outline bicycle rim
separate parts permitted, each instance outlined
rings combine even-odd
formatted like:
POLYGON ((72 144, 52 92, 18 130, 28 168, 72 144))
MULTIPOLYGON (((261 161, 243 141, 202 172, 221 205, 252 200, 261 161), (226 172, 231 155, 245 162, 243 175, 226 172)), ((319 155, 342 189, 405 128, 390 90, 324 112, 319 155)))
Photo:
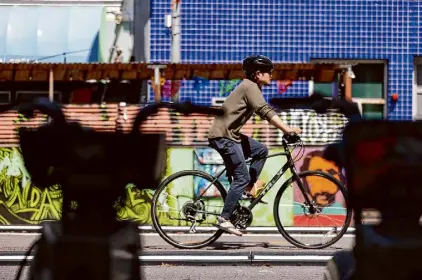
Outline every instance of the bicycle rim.
POLYGON ((152 206, 152 219, 155 229, 164 240, 173 246, 184 249, 196 249, 204 247, 212 243, 220 237, 223 232, 215 227, 216 219, 221 212, 224 205, 224 200, 226 196, 226 191, 220 182, 216 181, 208 188, 215 178, 208 174, 197 170, 180 171, 172 175, 162 182, 160 186, 154 194, 152 206), (206 193, 201 193, 206 189, 206 193))
POLYGON ((311 201, 315 211, 305 202, 304 195, 297 185, 297 181, 292 179, 284 183, 280 190, 277 193, 274 205, 274 216, 277 227, 280 232, 287 241, 297 247, 307 249, 322 249, 330 246, 339 241, 346 232, 350 223, 352 215, 352 211, 346 206, 347 191, 341 183, 335 178, 329 174, 317 171, 309 171, 298 174, 302 183, 308 184, 307 195, 311 201))

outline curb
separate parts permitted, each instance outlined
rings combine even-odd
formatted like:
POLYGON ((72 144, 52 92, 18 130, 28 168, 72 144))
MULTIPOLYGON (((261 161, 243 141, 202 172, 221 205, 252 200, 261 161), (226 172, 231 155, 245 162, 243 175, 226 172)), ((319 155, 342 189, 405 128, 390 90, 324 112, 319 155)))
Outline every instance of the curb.
POLYGON ((323 265, 325 266, 327 262, 334 256, 334 252, 320 251, 299 251, 297 252, 283 252, 279 253, 265 252, 251 252, 252 256, 251 263, 254 264, 262 264, 262 263, 274 265, 306 265, 310 266, 323 265))
MULTIPOLYGON (((27 225, 12 225, 8 226, 0 226, 0 232, 40 232, 43 226, 27 225)), ((325 233, 332 228, 326 227, 286 227, 285 230, 290 233, 325 233)), ((277 227, 250 227, 243 232, 250 233, 279 233, 277 227)), ((145 233, 156 232, 153 226, 138 226, 140 233, 145 233)), ((165 229, 169 229, 181 231, 189 231, 190 227, 162 227, 165 229)), ((215 228, 211 227, 196 227, 197 231, 200 232, 215 230, 215 228)), ((354 234, 355 228, 353 227, 349 227, 346 232, 346 234, 354 234)))
MULTIPOLYGON (((320 265, 326 265, 327 261, 332 258, 334 252, 318 251, 292 252, 278 252, 278 253, 254 251, 234 252, 214 252, 200 251, 196 252, 178 251, 168 251, 164 252, 144 252, 138 256, 142 265, 168 265, 191 266, 199 265, 204 266, 229 265, 233 266, 262 265, 262 264, 281 265, 309 265, 313 266, 320 265)), ((15 252, 0 252, 0 266, 18 266, 25 256, 25 252, 15 252)), ((27 257, 27 265, 33 261, 33 254, 27 257)))

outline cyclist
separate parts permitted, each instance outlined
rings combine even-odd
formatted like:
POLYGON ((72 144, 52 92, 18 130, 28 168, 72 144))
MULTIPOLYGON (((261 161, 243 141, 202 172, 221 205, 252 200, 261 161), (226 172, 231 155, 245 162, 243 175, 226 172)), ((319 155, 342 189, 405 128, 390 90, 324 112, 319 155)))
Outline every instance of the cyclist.
POLYGON ((230 222, 230 218, 235 208, 238 201, 242 198, 251 199, 255 198, 264 187, 265 183, 258 179, 266 160, 262 159, 257 160, 256 157, 264 157, 268 155, 268 148, 263 144, 247 136, 240 133, 241 128, 250 118, 255 113, 285 133, 301 133, 301 129, 296 127, 290 127, 284 123, 274 111, 266 102, 262 93, 262 86, 270 85, 272 76, 271 75, 274 68, 272 61, 267 57, 260 55, 245 57, 242 68, 247 77, 229 94, 222 106, 224 114, 216 117, 209 131, 208 137, 210 146, 219 152, 225 163, 227 170, 227 176, 231 185, 227 195, 222 213, 217 218, 216 227, 230 233, 240 236, 243 234, 230 222), (251 164, 249 170, 249 172, 245 160, 248 156, 252 158, 251 164))

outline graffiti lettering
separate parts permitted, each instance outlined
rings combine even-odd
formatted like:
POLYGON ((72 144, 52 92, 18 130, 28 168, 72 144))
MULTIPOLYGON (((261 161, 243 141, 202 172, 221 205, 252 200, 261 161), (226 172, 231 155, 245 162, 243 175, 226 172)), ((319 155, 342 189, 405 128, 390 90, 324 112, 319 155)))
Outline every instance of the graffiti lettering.
MULTIPOLYGON (((25 169, 19 149, 15 148, 0 148, 0 224, 6 225, 13 224, 38 224, 44 220, 59 220, 61 217, 62 197, 62 193, 59 185, 42 190, 31 184, 30 178, 25 169)), ((151 191, 145 190, 140 191, 132 185, 128 185, 126 189, 126 200, 118 212, 118 219, 123 220, 133 220, 142 224, 151 223, 150 208, 152 196, 151 191)))
POLYGON ((151 224, 151 218, 150 207, 152 199, 152 195, 151 191, 147 190, 143 190, 141 191, 133 186, 134 185, 130 185, 126 188, 127 194, 126 192, 127 197, 124 206, 119 209, 118 214, 118 220, 130 220, 138 222, 141 224, 151 224))

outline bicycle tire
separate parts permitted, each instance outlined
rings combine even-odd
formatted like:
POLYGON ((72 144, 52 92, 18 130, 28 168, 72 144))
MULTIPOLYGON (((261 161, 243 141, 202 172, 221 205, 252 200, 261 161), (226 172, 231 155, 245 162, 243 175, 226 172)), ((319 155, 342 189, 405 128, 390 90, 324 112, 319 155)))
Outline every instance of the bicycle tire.
MULTIPOLYGON (((330 241, 324 244, 314 245, 306 245, 297 241, 289 235, 289 234, 285 229, 280 220, 279 211, 278 211, 280 204, 281 198, 283 194, 286 190, 293 182, 295 178, 292 177, 284 183, 277 193, 274 203, 274 210, 273 208, 275 222, 278 229, 282 236, 290 243, 295 246, 299 248, 306 249, 323 249, 328 247, 334 244, 341 239, 346 232, 350 224, 352 216, 352 210, 346 207, 347 211, 345 222, 343 227, 340 231, 337 237, 334 238, 330 241)), ((304 172, 298 173, 298 177, 315 176, 320 176, 332 182, 336 185, 343 195, 347 204, 347 197, 348 193, 346 189, 342 183, 330 174, 319 171, 306 171, 304 172)))
MULTIPOLYGON (((151 211, 152 215, 152 221, 155 229, 162 239, 171 245, 178 248, 183 249, 199 249, 208 246, 214 242, 222 235, 223 231, 218 229, 215 234, 208 239, 203 242, 194 245, 190 244, 181 244, 176 242, 172 239, 163 231, 157 218, 156 205, 157 207, 157 201, 161 192, 166 188, 166 186, 174 180, 183 176, 199 176, 210 181, 216 180, 216 178, 205 172, 197 170, 185 170, 174 173, 161 182, 159 186, 154 194, 152 201, 152 207, 151 211)), ((226 191, 220 182, 217 179, 214 184, 220 192, 224 201, 227 195, 226 191)))

